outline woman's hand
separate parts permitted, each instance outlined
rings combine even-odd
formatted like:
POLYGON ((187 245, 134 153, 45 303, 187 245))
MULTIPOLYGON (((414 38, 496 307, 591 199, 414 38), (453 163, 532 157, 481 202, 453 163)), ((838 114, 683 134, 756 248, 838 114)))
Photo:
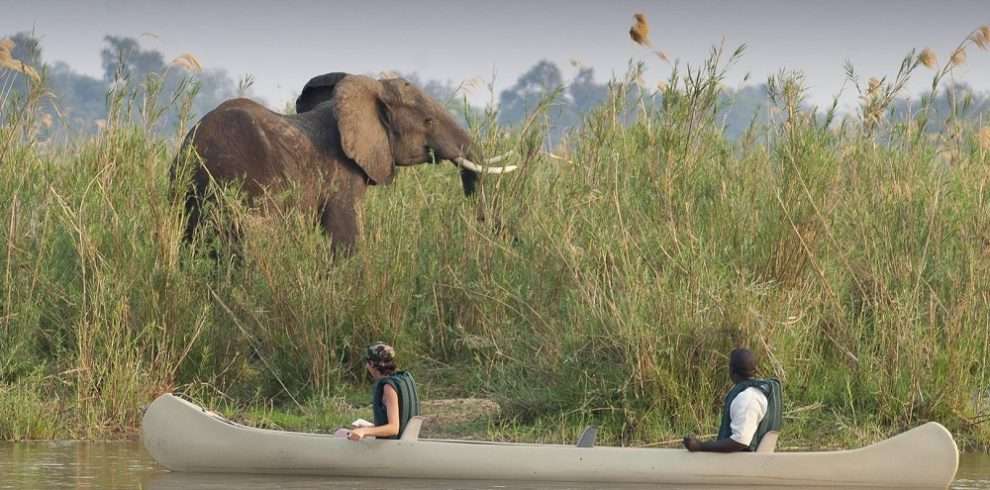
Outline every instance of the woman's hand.
POLYGON ((383 400, 387 410, 388 423, 384 425, 367 427, 357 427, 350 431, 348 438, 352 441, 359 441, 366 437, 391 437, 399 434, 399 418, 398 395, 394 388, 390 385, 386 385, 384 389, 383 400))

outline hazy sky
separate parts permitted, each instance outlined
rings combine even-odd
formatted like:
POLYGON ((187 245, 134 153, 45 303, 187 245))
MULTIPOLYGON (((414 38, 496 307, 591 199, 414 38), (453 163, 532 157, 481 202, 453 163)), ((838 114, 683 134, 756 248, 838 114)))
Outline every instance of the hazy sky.
MULTIPOLYGON (((754 83, 784 67, 805 72, 814 104, 826 104, 843 84, 843 62, 850 59, 863 76, 894 75, 902 57, 912 48, 932 47, 943 61, 970 30, 990 22, 990 0, 858 0, 816 1, 788 0, 682 0, 648 1, 620 0, 584 1, 549 0, 469 1, 413 0, 375 1, 141 0, 0 0, 0 35, 32 29, 41 37, 46 60, 63 60, 84 74, 101 75, 99 54, 105 33, 139 37, 144 47, 162 50, 168 59, 187 51, 195 54, 205 66, 226 68, 234 79, 245 73, 255 76, 255 92, 277 108, 292 97, 312 75, 333 71, 376 73, 388 70, 419 73, 422 79, 462 80, 495 78, 496 92, 512 84, 525 69, 546 58, 565 68, 565 77, 574 75, 571 59, 594 68, 599 82, 626 71, 629 60, 646 60, 651 83, 669 75, 671 67, 630 41, 628 34, 634 12, 644 12, 650 21, 652 42, 675 58, 695 64, 703 60, 710 47, 724 37, 728 45, 748 44, 748 53, 731 73, 731 85, 737 85, 748 72, 754 83)), ((990 90, 990 52, 970 50, 968 63, 959 70, 958 78, 981 90, 990 90)), ((917 93, 930 83, 931 72, 925 70, 910 88, 917 93)), ((489 100, 483 85, 470 96, 475 103, 489 100)))

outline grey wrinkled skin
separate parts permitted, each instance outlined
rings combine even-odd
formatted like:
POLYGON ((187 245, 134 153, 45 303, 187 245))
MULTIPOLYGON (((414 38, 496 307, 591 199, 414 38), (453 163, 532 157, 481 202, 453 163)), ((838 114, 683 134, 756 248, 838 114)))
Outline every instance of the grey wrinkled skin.
MULTIPOLYGON (((201 209, 211 178, 221 185, 239 181, 245 195, 256 205, 291 190, 295 198, 291 204, 313 214, 330 237, 335 250, 354 248, 361 231, 359 203, 368 186, 389 184, 395 176, 396 167, 463 157, 479 162, 470 137, 443 106, 403 79, 376 79, 342 73, 331 73, 312 78, 296 101, 297 115, 285 115, 276 113, 249 99, 239 98, 226 101, 202 118, 187 135, 179 156, 191 145, 200 158, 192 170, 192 183, 185 196, 187 216, 186 238, 191 238, 201 219, 201 209)), ((460 168, 465 195, 473 195, 479 175, 460 168)))

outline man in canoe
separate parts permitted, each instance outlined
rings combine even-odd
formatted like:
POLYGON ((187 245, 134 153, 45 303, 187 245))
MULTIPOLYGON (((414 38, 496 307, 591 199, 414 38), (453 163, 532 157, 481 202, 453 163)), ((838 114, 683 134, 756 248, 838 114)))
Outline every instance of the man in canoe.
POLYGON ((372 406, 374 417, 374 427, 359 427, 352 430, 348 436, 350 440, 357 441, 367 436, 373 436, 377 438, 396 439, 400 437, 410 419, 420 413, 420 407, 415 382, 411 374, 405 371, 397 371, 394 347, 378 342, 368 347, 366 354, 366 367, 375 382, 372 389, 372 406))
POLYGON ((730 353, 729 364, 729 375, 735 385, 725 397, 721 424, 717 439, 711 441, 703 442, 692 436, 684 437, 683 444, 689 451, 722 452, 755 451, 766 434, 772 431, 779 431, 781 423, 781 389, 779 381, 775 379, 756 379, 756 363, 755 356, 749 349, 735 349, 730 353))

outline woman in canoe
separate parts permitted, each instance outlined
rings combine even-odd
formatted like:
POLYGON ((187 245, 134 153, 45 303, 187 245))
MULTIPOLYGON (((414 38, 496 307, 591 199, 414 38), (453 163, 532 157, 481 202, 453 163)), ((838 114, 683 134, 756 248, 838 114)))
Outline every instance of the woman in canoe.
POLYGON ((374 417, 374 426, 354 428, 347 437, 355 442, 367 436, 373 436, 377 438, 396 439, 400 437, 409 421, 413 417, 419 415, 420 409, 415 382, 411 374, 405 371, 397 371, 394 348, 389 345, 379 342, 368 347, 366 354, 366 368, 375 382, 372 389, 372 406, 374 417))

